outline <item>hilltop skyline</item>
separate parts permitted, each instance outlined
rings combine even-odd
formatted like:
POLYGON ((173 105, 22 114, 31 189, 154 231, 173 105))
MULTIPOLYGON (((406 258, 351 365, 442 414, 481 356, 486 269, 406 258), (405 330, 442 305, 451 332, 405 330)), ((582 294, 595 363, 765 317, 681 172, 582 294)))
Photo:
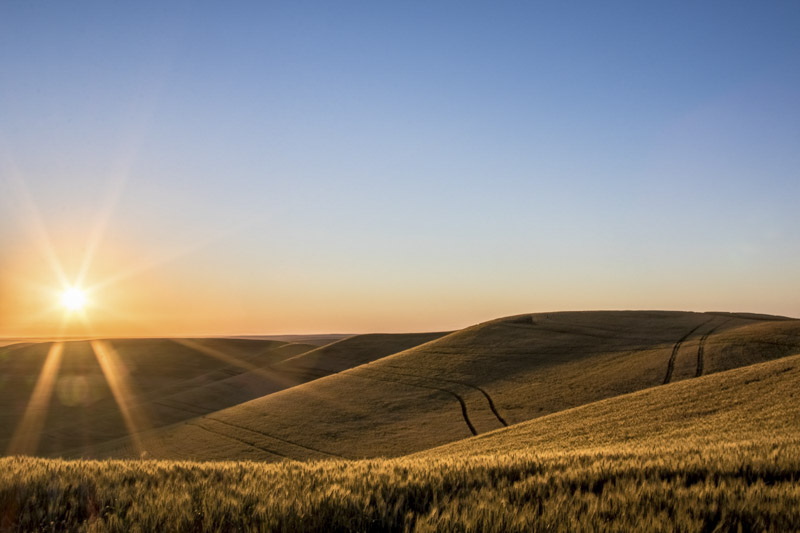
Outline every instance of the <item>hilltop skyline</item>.
POLYGON ((800 85, 800 7, 791 2, 645 5, 630 2, 599 6, 438 4, 376 5, 243 5, 239 10, 206 4, 3 4, 0 14, 0 336, 106 335, 139 336, 442 331, 519 313, 591 309, 647 309, 745 311, 800 317, 800 215, 795 205, 800 193, 800 107, 795 96, 800 85), (88 289, 85 320, 59 305, 62 292, 74 284, 88 289))

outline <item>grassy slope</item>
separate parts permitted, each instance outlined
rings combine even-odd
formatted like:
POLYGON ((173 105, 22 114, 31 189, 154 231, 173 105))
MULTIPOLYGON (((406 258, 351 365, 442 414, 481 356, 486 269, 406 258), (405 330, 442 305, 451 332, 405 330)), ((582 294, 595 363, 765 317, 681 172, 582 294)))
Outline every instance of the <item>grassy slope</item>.
MULTIPOLYGON (((282 458, 311 459, 330 457, 352 458, 401 455, 445 444, 511 424, 662 384, 671 367, 670 381, 681 381, 696 375, 701 341, 703 374, 780 357, 800 350, 800 321, 726 315, 668 312, 589 312, 528 315, 493 321, 462 330, 365 365, 227 409, 144 437, 144 448, 155 457, 207 459, 248 458, 270 460, 282 458)), ((105 449, 103 456, 138 456, 138 451, 127 442, 105 449)))
POLYGON ((775 441, 800 441, 800 354, 699 378, 637 392, 585 405, 451 444, 421 452, 419 456, 432 457, 498 454, 529 451, 541 452, 585 452, 599 449, 636 451, 659 448, 699 447, 766 440, 775 441))
POLYGON ((633 531, 796 530, 800 522, 800 411, 796 395, 800 387, 800 356, 794 356, 602 401, 412 456, 349 462, 333 460, 306 463, 125 461, 61 461, 19 458, 0 459, 0 528, 23 530, 46 528, 125 532, 135 526, 145 530, 404 531, 487 531, 574 530, 633 531))

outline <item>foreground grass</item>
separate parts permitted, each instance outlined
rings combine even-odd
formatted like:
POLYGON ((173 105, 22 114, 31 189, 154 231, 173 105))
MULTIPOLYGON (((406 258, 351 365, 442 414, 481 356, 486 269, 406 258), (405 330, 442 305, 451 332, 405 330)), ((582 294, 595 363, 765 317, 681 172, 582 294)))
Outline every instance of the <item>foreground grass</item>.
POLYGON ((800 529, 800 439, 719 446, 706 450, 689 446, 637 451, 596 450, 592 452, 539 455, 528 453, 462 458, 410 458, 383 460, 263 463, 247 462, 198 463, 165 461, 67 461, 16 457, 0 459, 0 530, 139 531, 229 531, 233 530, 296 531, 424 531, 631 530, 682 531, 746 530, 790 531, 800 529))

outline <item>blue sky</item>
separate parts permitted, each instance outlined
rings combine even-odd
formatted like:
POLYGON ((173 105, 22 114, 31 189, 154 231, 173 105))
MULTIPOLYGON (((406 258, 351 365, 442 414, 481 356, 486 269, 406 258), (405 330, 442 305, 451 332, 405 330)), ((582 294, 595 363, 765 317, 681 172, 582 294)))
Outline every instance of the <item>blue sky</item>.
POLYGON ((55 317, 26 320, 41 302, 27 297, 18 280, 27 276, 44 285, 55 280, 41 265, 42 231, 36 230, 36 212, 68 279, 76 276, 91 241, 98 244, 87 280, 100 279, 139 263, 146 265, 96 296, 122 314, 141 317, 136 324, 95 315, 96 330, 111 333, 221 333, 421 330, 456 327, 506 314, 564 309, 633 308, 748 310, 800 316, 800 216, 798 212, 800 153, 800 6, 795 2, 640 3, 513 2, 310 3, 61 3, 4 2, 0 8, 0 187, 5 204, 0 215, 0 282, 7 335, 45 331, 55 317))

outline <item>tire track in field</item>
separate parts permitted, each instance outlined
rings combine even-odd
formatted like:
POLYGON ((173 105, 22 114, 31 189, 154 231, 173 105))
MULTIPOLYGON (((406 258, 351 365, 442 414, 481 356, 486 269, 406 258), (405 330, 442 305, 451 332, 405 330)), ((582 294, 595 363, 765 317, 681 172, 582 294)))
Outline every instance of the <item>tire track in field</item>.
MULTIPOLYGON (((493 414, 504 427, 508 427, 508 424, 504 418, 498 412, 491 396, 481 387, 464 382, 437 376, 431 377, 399 372, 392 372, 382 369, 378 370, 378 371, 390 374, 399 375, 434 381, 439 381, 457 384, 469 388, 476 390, 482 394, 487 401, 489 407, 493 414)), ((399 368, 389 365, 384 365, 393 368, 399 368)), ((373 371, 377 369, 369 369, 373 371)))
MULTIPOLYGON (((233 428, 235 428, 253 433, 275 440, 294 446, 325 455, 342 459, 347 459, 340 455, 314 448, 272 435, 263 432, 228 422, 222 420, 211 416, 206 416, 205 418, 233 428)), ((291 459, 291 457, 283 456, 291 459)))
POLYGON ((696 373, 695 377, 699 377, 703 374, 704 368, 704 351, 705 345, 707 338, 721 327, 729 322, 732 319, 728 319, 719 324, 704 334, 701 338, 699 342, 697 353, 697 364, 696 373))
POLYGON ((201 429, 207 432, 238 442, 247 446, 280 458, 291 459, 292 458, 278 452, 258 446, 228 434, 214 430, 195 422, 187 422, 187 424, 201 429))
MULTIPOLYGON (((402 385, 431 390, 436 390, 447 393, 454 397, 459 402, 464 420, 470 431, 474 436, 479 434, 469 418, 466 402, 460 395, 448 389, 438 387, 407 383, 395 380, 385 379, 369 376, 364 376, 347 372, 349 373, 341 373, 341 375, 345 375, 353 377, 358 377, 364 379, 368 379, 402 385)), ((359 370, 373 370, 361 367, 360 367, 359 370)))
POLYGON ((696 330, 715 319, 712 318, 694 327, 687 333, 677 341, 673 347, 671 355, 668 362, 667 372, 663 384, 667 384, 670 382, 674 369, 675 361, 679 350, 683 342, 685 342, 696 330))

